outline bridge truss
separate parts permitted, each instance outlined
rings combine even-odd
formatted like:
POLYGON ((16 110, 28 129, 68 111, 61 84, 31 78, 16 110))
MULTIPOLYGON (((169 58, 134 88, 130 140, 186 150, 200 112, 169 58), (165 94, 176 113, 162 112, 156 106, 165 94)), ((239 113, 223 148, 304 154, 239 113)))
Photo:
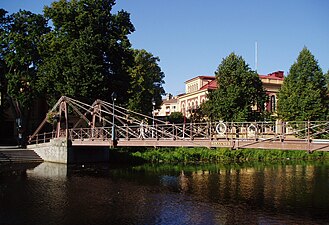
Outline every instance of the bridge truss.
POLYGON ((163 146, 210 147, 228 147, 233 149, 242 148, 252 148, 294 150, 306 150, 310 152, 318 150, 323 151, 329 151, 329 140, 327 140, 329 129, 329 121, 308 121, 298 122, 294 121, 284 122, 273 121, 257 122, 225 122, 221 121, 200 123, 190 123, 174 124, 159 120, 151 116, 141 114, 101 100, 97 100, 91 105, 82 102, 68 97, 62 96, 55 105, 49 112, 43 121, 33 134, 29 137, 28 144, 35 144, 47 142, 54 138, 65 138, 71 141, 73 146, 151 146, 158 147, 163 146), (47 123, 52 123, 53 127, 52 131, 46 132, 44 128, 47 123))

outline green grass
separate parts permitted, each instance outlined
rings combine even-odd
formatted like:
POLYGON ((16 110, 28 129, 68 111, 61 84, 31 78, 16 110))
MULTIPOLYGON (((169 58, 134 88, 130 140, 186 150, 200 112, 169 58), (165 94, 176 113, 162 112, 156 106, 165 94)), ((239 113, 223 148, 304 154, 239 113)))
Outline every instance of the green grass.
POLYGON ((140 150, 131 153, 132 156, 150 162, 175 162, 173 163, 182 162, 184 163, 189 162, 237 162, 260 161, 269 161, 292 160, 308 160, 329 159, 329 152, 315 152, 311 154, 305 151, 294 151, 272 150, 246 149, 237 150, 233 150, 226 148, 211 149, 205 148, 182 148, 148 148, 143 150, 139 149, 140 150))

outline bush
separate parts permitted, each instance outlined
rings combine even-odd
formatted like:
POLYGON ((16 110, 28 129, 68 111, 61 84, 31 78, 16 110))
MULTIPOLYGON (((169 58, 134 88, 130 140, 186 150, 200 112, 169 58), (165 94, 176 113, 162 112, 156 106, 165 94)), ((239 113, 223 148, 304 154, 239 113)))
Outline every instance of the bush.
POLYGON ((298 159, 305 160, 329 159, 329 153, 325 152, 314 152, 312 155, 305 151, 294 151, 272 150, 246 149, 237 150, 233 150, 226 148, 211 149, 205 148, 185 148, 182 147, 178 148, 166 148, 146 149, 143 151, 139 151, 132 153, 133 156, 141 158, 149 162, 217 162, 235 162, 258 161, 266 161, 298 159))

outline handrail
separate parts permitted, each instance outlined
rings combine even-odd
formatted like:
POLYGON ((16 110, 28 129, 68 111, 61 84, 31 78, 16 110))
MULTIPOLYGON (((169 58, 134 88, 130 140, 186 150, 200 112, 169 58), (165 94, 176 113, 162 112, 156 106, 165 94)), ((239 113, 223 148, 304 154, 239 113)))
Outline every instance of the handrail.
POLYGON ((31 136, 28 142, 30 144, 38 144, 42 143, 51 142, 49 141, 55 137, 55 132, 54 131, 50 132, 38 134, 35 134, 32 139, 31 136))

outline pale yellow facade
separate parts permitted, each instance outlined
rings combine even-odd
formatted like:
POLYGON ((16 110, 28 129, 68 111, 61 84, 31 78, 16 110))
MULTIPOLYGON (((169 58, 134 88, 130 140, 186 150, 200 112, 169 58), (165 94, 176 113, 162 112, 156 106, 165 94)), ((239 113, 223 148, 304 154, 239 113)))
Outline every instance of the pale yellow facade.
POLYGON ((184 94, 179 96, 178 99, 179 111, 183 113, 184 116, 189 117, 190 115, 190 111, 199 107, 203 102, 207 100, 207 97, 209 90, 213 89, 216 87, 211 88, 210 84, 214 82, 216 77, 212 76, 199 76, 185 82, 185 87, 186 93, 184 94))
POLYGON ((160 109, 157 109, 153 111, 153 115, 157 117, 161 117, 168 116, 172 113, 175 112, 179 112, 179 106, 177 96, 171 96, 169 93, 164 100, 163 98, 163 100, 160 109))

